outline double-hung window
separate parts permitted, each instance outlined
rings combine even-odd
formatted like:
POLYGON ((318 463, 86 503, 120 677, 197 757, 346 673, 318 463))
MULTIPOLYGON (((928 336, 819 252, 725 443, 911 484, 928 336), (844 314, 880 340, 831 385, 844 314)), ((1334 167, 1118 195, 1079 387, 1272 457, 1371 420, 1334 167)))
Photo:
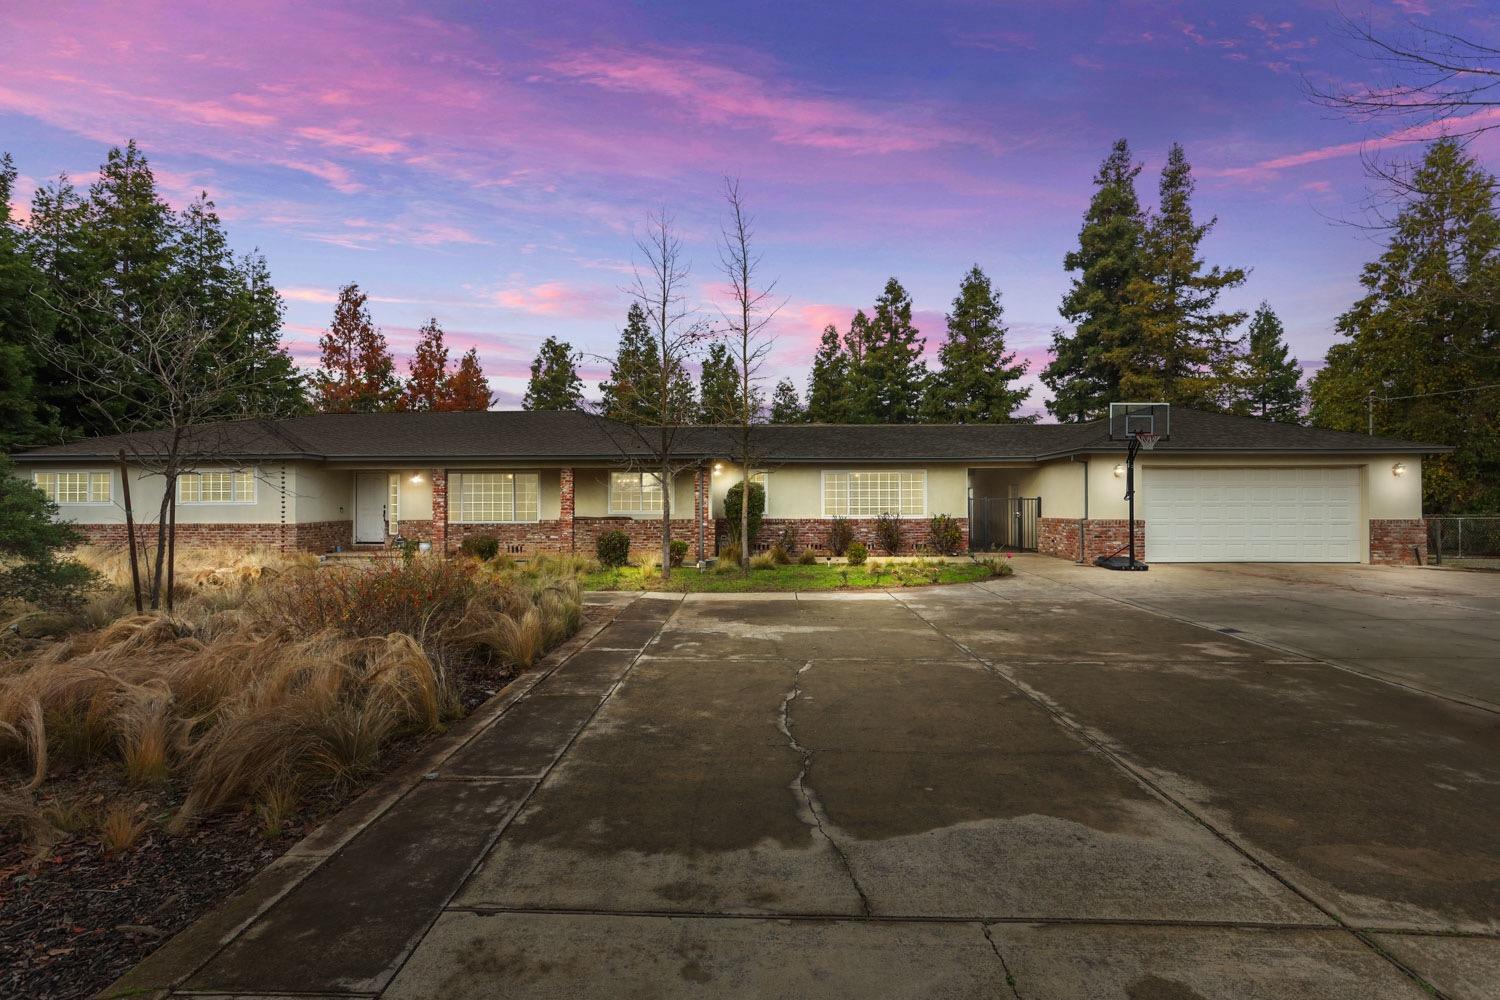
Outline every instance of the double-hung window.
POLYGON ((217 470, 183 473, 177 478, 178 502, 188 504, 223 504, 254 503, 256 499, 256 482, 253 470, 217 470))
POLYGON ((49 499, 59 504, 107 503, 112 501, 112 475, 106 471, 69 471, 65 472, 34 472, 32 481, 49 499))
POLYGON ((613 472, 610 477, 608 505, 610 513, 634 514, 639 513, 660 513, 663 508, 663 493, 660 479, 655 473, 639 472, 613 472))
POLYGON ((823 517, 874 518, 886 513, 902 517, 921 517, 926 515, 926 470, 826 471, 823 480, 823 517))
POLYGON ((539 521, 539 475, 535 473, 463 473, 460 494, 460 515, 462 521, 471 523, 530 522, 539 521))

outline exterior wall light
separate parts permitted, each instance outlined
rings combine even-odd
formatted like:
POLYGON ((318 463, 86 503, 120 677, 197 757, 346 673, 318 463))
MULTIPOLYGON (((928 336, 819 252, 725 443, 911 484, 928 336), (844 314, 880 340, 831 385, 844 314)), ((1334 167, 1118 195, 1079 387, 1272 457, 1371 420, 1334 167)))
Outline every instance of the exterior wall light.
POLYGON ((1113 475, 1117 478, 1121 478, 1125 475, 1126 469, 1124 464, 1117 464, 1113 469, 1113 475))
POLYGON ((1392 474, 1396 477, 1403 477, 1407 471, 1405 463, 1397 462, 1392 467, 1392 474))
POLYGON ((414 484, 419 484, 424 481, 421 472, 416 472, 410 477, 410 482, 414 484))
POLYGON ((715 463, 712 468, 712 472, 715 476, 722 472, 722 463, 715 463))

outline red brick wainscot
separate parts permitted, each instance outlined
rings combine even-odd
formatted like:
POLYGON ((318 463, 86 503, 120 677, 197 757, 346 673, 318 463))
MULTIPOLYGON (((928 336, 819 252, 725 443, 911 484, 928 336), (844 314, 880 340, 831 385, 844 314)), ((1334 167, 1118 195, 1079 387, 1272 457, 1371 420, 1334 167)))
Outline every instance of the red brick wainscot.
MULTIPOLYGON (((352 526, 350 521, 328 521, 302 524, 256 523, 177 523, 174 544, 183 548, 229 547, 238 548, 267 547, 323 553, 340 546, 349 548, 352 537, 352 526)), ((124 546, 128 540, 124 523, 74 525, 87 543, 105 546, 124 546)), ((149 523, 136 525, 138 544, 155 545, 156 524, 149 523)))
MULTIPOLYGON (((630 540, 630 551, 633 557, 643 552, 659 552, 661 541, 661 523, 659 519, 616 517, 576 517, 573 522, 576 551, 582 555, 593 556, 600 536, 615 530, 624 531, 630 540)), ((699 543, 694 520, 673 518, 670 523, 671 538, 688 542, 690 555, 699 543)), ((710 525, 705 527, 705 542, 710 548, 713 544, 713 529, 710 525)))
MULTIPOLYGON (((782 539, 783 532, 790 531, 794 540, 794 553, 810 548, 820 552, 828 551, 830 530, 833 523, 831 519, 764 518, 754 541, 752 551, 764 551, 782 539)), ((926 551, 930 536, 930 520, 926 518, 901 519, 902 545, 899 553, 888 553, 881 547, 876 530, 877 519, 851 518, 844 521, 852 530, 853 539, 864 543, 871 553, 892 555, 913 554, 926 551)), ((959 552, 966 552, 968 547, 968 518, 953 518, 960 531, 959 552)), ((730 525, 723 518, 718 521, 718 534, 728 536, 730 525)))
MULTIPOLYGON (((1083 546, 1082 561, 1090 563, 1099 556, 1109 556, 1125 550, 1129 540, 1127 519, 1092 519, 1082 522, 1078 519, 1052 518, 1040 518, 1038 526, 1038 549, 1040 553, 1076 561, 1080 561, 1080 522, 1083 526, 1083 546)), ((1136 559, 1143 559, 1145 550, 1145 522, 1137 519, 1135 525, 1136 559)))
POLYGON ((1402 565, 1425 565, 1427 554, 1427 528, 1425 519, 1380 519, 1370 518, 1369 523, 1369 560, 1371 564, 1402 565))
MULTIPOLYGON (((559 553, 572 551, 572 528, 570 523, 559 519, 518 523, 448 523, 446 533, 451 551, 457 551, 467 537, 492 537, 500 541, 500 551, 518 555, 542 551, 559 553)), ((400 526, 405 537, 405 523, 400 526)))

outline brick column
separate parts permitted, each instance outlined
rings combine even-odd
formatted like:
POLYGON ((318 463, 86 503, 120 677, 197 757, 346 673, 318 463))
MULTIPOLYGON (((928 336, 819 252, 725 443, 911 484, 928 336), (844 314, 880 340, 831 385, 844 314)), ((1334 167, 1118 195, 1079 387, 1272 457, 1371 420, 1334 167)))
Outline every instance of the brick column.
POLYGON ((448 526, 448 480, 446 470, 433 470, 431 474, 432 504, 432 549, 435 554, 444 555, 447 550, 448 526))
POLYGON ((569 467, 560 470, 559 516, 560 520, 561 546, 564 552, 571 553, 576 552, 576 541, 574 529, 575 506, 574 470, 569 467))

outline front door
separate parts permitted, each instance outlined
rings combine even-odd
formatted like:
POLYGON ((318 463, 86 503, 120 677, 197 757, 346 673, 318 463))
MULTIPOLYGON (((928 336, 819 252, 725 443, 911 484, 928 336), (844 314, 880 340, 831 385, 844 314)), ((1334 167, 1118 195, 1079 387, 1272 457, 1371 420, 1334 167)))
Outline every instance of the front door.
POLYGON ((386 473, 357 473, 355 479, 355 499, 354 542, 362 544, 377 544, 386 542, 386 506, 388 494, 388 477, 386 473))

